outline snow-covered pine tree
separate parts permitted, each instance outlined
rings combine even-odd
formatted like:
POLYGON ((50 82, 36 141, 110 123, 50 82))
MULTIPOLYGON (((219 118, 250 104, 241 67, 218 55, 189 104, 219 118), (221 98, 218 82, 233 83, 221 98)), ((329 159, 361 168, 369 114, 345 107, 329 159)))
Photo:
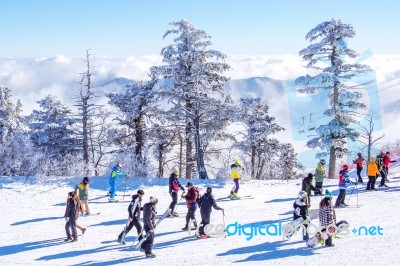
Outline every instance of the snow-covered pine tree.
POLYGON ((29 174, 30 164, 28 159, 32 153, 30 142, 26 134, 28 130, 25 117, 22 114, 22 106, 20 101, 18 100, 16 105, 13 104, 11 100, 11 91, 8 87, 0 86, 0 175, 10 175, 29 174))
POLYGON ((74 128, 79 119, 72 117, 72 111, 61 103, 54 95, 49 95, 41 100, 37 101, 42 111, 34 110, 30 116, 31 123, 29 125, 31 131, 30 136, 33 143, 43 154, 61 160, 68 155, 76 155, 82 152, 82 144, 74 128))
POLYGON ((175 121, 176 124, 184 124, 186 151, 185 161, 186 167, 185 172, 186 178, 192 178, 193 162, 196 161, 197 165, 197 171, 200 178, 204 179, 208 178, 204 162, 205 146, 205 137, 204 133, 211 125, 215 128, 221 130, 225 124, 217 124, 222 120, 228 120, 228 118, 222 118, 214 122, 213 112, 223 108, 222 96, 224 89, 224 84, 229 79, 222 74, 230 68, 224 61, 226 57, 223 53, 213 50, 208 50, 211 38, 205 31, 197 29, 189 22, 185 20, 169 23, 175 28, 167 31, 164 35, 164 38, 172 34, 179 34, 174 40, 174 44, 164 47, 161 52, 165 65, 151 68, 152 72, 164 79, 163 89, 161 92, 162 96, 170 102, 173 106, 169 111, 171 120, 175 121), (195 152, 192 151, 195 146, 195 152))
POLYGON ((242 141, 238 142, 236 146, 245 153, 250 154, 251 167, 250 165, 251 178, 256 179, 265 179, 264 174, 265 175, 269 165, 274 164, 280 149, 279 141, 271 137, 276 133, 285 129, 274 122, 276 118, 269 116, 268 111, 269 108, 267 102, 262 100, 259 98, 242 98, 239 102, 238 120, 243 124, 245 128, 243 134, 244 137, 242 141))
POLYGON ((321 23, 307 33, 306 38, 311 42, 315 42, 299 52, 304 61, 308 61, 307 68, 315 69, 321 73, 314 76, 303 76, 296 79, 296 84, 305 87, 298 90, 301 93, 313 93, 316 89, 320 90, 329 90, 329 108, 322 113, 332 119, 326 124, 320 125, 316 130, 318 137, 308 141, 308 147, 318 147, 323 150, 326 150, 330 157, 329 162, 329 178, 335 177, 335 170, 336 158, 344 156, 347 152, 346 144, 348 138, 354 141, 358 135, 355 129, 351 127, 352 123, 356 122, 354 118, 355 114, 353 111, 358 108, 366 108, 365 104, 359 100, 362 95, 360 91, 361 86, 350 83, 353 77, 364 74, 370 70, 368 66, 361 64, 346 62, 357 57, 357 53, 353 50, 347 47, 346 39, 355 37, 356 32, 351 24, 345 24, 338 20, 332 19, 332 20, 321 23))
POLYGON ((109 104, 117 107, 121 113, 116 119, 121 127, 123 128, 115 130, 115 137, 113 142, 118 145, 125 154, 128 152, 133 154, 132 163, 135 163, 132 170, 135 175, 143 176, 147 176, 147 159, 144 152, 148 147, 146 147, 146 135, 149 128, 148 124, 151 118, 155 118, 158 112, 156 100, 155 99, 157 90, 153 89, 157 81, 153 77, 151 80, 145 81, 134 81, 128 85, 126 91, 122 93, 110 93, 105 95, 110 99, 109 104), (127 151, 125 149, 134 149, 127 151))

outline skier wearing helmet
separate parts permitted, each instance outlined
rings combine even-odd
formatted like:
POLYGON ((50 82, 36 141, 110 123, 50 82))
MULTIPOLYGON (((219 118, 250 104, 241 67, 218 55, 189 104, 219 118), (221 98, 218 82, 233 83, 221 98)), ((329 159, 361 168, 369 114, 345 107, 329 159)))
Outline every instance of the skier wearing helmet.
POLYGON ((319 189, 313 193, 315 194, 313 195, 322 195, 322 190, 323 182, 326 177, 325 168, 324 169, 325 161, 326 160, 322 159, 318 162, 314 177, 315 177, 315 188, 319 189))
POLYGON ((155 235, 154 234, 155 226, 155 222, 156 212, 157 214, 156 206, 159 200, 155 197, 150 197, 150 201, 143 206, 143 217, 144 229, 146 233, 146 240, 142 243, 141 247, 141 251, 145 252, 147 258, 156 258, 155 254, 152 253, 152 249, 155 235))
POLYGON ((89 184, 90 182, 89 177, 84 177, 80 183, 75 187, 75 192, 78 192, 79 190, 79 197, 84 207, 82 213, 82 214, 86 213, 86 215, 90 215, 90 210, 88 200, 89 195, 88 194, 89 188, 89 184))
POLYGON ((233 179, 234 183, 234 185, 230 193, 229 197, 233 200, 234 200, 238 199, 237 194, 239 189, 240 171, 242 169, 241 164, 239 160, 235 160, 234 164, 231 165, 231 175, 233 179))
POLYGON ((356 164, 357 170, 358 181, 359 183, 363 183, 363 181, 361 175, 362 169, 363 171, 364 161, 365 161, 364 158, 363 158, 361 153, 358 153, 358 158, 354 160, 353 161, 354 164, 356 164))
POLYGON ((112 202, 117 201, 115 200, 116 192, 116 181, 117 177, 121 176, 125 176, 126 178, 126 174, 121 171, 122 166, 121 163, 118 162, 112 169, 109 179, 109 183, 110 185, 109 194, 110 196, 109 201, 112 202))
POLYGON ((342 166, 342 168, 339 173, 339 187, 340 191, 334 207, 336 208, 349 206, 345 203, 346 190, 348 186, 351 182, 347 173, 348 173, 348 164, 347 166, 346 164, 342 166))
POLYGON ((303 240, 307 241, 309 238, 307 231, 308 221, 307 217, 309 216, 309 208, 308 197, 307 192, 301 190, 298 194, 298 198, 294 201, 293 206, 294 209, 293 214, 293 221, 298 220, 296 219, 302 218, 304 227, 303 240))

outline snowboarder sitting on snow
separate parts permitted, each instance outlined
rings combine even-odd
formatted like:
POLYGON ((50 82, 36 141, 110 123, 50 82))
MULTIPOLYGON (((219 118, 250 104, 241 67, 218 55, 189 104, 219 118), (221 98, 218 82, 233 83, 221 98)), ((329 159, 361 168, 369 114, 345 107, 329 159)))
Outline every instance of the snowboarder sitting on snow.
POLYGON ((208 187, 205 194, 201 196, 198 202, 198 204, 200 208, 200 212, 202 220, 201 221, 201 225, 199 229, 199 236, 197 237, 204 238, 209 237, 205 234, 204 230, 205 226, 209 224, 210 222, 210 216, 212 211, 212 207, 217 210, 221 210, 224 216, 224 209, 218 206, 212 194, 212 188, 208 187))
POLYGON ((305 191, 307 194, 307 200, 308 206, 312 206, 311 205, 310 199, 311 191, 317 192, 315 191, 319 191, 319 189, 315 188, 312 183, 313 178, 313 174, 311 173, 309 173, 307 177, 305 177, 302 181, 302 191, 305 191))
POLYGON ((127 224, 121 233, 119 234, 118 239, 118 243, 125 245, 126 243, 124 240, 125 237, 130 230, 135 226, 136 229, 138 234, 138 239, 139 241, 143 238, 142 233, 142 227, 139 221, 140 217, 140 212, 142 208, 141 204, 143 196, 144 196, 144 191, 142 190, 138 190, 136 194, 132 196, 132 200, 129 205, 128 208, 128 213, 129 215, 127 224))
MULTIPOLYGON (((330 191, 326 190, 324 199, 322 199, 319 205, 320 209, 319 210, 319 219, 321 227, 321 228, 325 228, 321 231, 326 233, 326 228, 330 225, 334 225, 336 221, 336 214, 334 209, 332 205, 332 197, 333 197, 330 191)), ((332 242, 332 237, 329 233, 328 236, 326 240, 325 241, 325 245, 328 247, 333 247, 334 245, 332 242)))
POLYGON ((197 229, 197 223, 195 218, 195 214, 197 207, 197 199, 199 196, 199 188, 194 186, 192 182, 188 182, 186 186, 188 189, 187 193, 184 197, 186 201, 186 205, 188 209, 188 211, 186 217, 186 224, 184 228, 181 229, 185 231, 189 229, 189 223, 192 219, 195 229, 197 229))
POLYGON ((322 191, 323 181, 326 177, 324 166, 325 164, 325 160, 323 159, 321 159, 319 163, 318 161, 317 167, 315 171, 315 188, 318 189, 318 190, 314 192, 314 195, 322 195, 322 191))
POLYGON ((367 166, 367 170, 368 180, 369 178, 367 185, 366 190, 377 190, 375 189, 376 175, 377 177, 380 173, 376 164, 376 159, 375 157, 371 157, 370 161, 367 166))
POLYGON ((126 178, 126 174, 122 172, 121 171, 122 166, 121 163, 117 163, 112 169, 109 179, 110 188, 109 193, 110 196, 109 201, 115 201, 116 189, 116 181, 117 177, 121 176, 125 176, 126 178))
POLYGON ((240 171, 242 168, 239 160, 236 160, 231 166, 231 175, 233 179, 234 183, 234 185, 230 193, 230 195, 229 197, 234 200, 238 199, 237 195, 239 188, 240 175, 240 171))
POLYGON ((155 219, 157 211, 156 210, 156 204, 158 203, 158 199, 155 197, 150 197, 150 202, 144 204, 143 209, 143 217, 144 229, 146 233, 146 240, 142 243, 141 247, 141 251, 145 251, 146 257, 151 258, 155 258, 156 256, 152 252, 153 243, 154 241, 155 219))
POLYGON ((73 191, 68 193, 68 195, 66 209, 64 217, 66 222, 65 227, 67 238, 64 240, 67 242, 78 242, 76 226, 77 228, 76 220, 78 219, 81 208, 79 198, 76 197, 77 195, 75 191, 73 191))
MULTIPOLYGON (((307 227, 309 223, 308 218, 309 214, 309 210, 308 201, 307 203, 308 196, 306 192, 301 190, 298 194, 298 198, 294 201, 293 206, 294 209, 293 214, 293 221, 298 220, 296 219, 302 218, 305 229, 307 229, 307 227)), ((309 236, 306 230, 303 234, 303 240, 307 241, 309 238, 309 236)))
POLYGON ((86 215, 90 215, 90 210, 88 202, 88 197, 89 197, 88 193, 89 187, 90 180, 89 182, 89 177, 84 177, 80 183, 75 187, 75 192, 78 192, 79 190, 79 197, 84 207, 82 213, 83 215, 85 211, 86 213, 86 215))
POLYGON ((351 182, 347 173, 348 173, 348 164, 347 166, 346 164, 342 166, 342 168, 339 173, 339 187, 340 191, 335 204, 335 208, 344 207, 349 206, 345 203, 346 191, 346 190, 349 184, 351 184, 351 182))
POLYGON ((357 170, 358 181, 359 183, 363 183, 363 181, 361 175, 361 171, 363 170, 364 162, 364 158, 363 158, 361 153, 358 153, 358 158, 354 160, 353 161, 354 164, 356 164, 357 170))
POLYGON ((175 212, 174 211, 178 201, 178 192, 180 188, 184 193, 185 191, 185 190, 183 186, 179 183, 178 179, 179 171, 177 167, 175 166, 172 170, 172 172, 169 178, 169 190, 172 200, 172 201, 169 208, 170 208, 171 212, 170 215, 173 216, 177 217, 179 215, 175 212))

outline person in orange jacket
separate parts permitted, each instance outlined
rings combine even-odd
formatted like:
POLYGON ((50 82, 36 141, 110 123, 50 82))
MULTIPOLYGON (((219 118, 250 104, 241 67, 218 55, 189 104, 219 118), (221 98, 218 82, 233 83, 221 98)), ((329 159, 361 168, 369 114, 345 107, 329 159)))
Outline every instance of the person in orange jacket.
POLYGON ((376 163, 376 159, 375 157, 371 157, 370 161, 367 166, 367 175, 369 180, 368 181, 366 189, 367 191, 370 190, 376 190, 375 187, 376 178, 380 173, 376 163))

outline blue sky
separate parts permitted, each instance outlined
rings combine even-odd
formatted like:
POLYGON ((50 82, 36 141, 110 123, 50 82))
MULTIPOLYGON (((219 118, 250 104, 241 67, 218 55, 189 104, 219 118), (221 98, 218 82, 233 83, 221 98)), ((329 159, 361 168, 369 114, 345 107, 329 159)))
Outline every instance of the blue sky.
POLYGON ((400 53, 400 38, 398 32, 400 21, 398 12, 400 4, 396 1, 354 1, 336 0, 332 1, 246 0, 203 0, 199 1, 169 0, 25 0, 2 0, 0 4, 0 34, 1 38, 0 57, 45 57, 60 54, 70 57, 83 57, 86 49, 93 49, 97 56, 113 57, 136 56, 151 54, 159 54, 162 48, 172 43, 172 38, 162 39, 163 34, 170 28, 169 22, 185 19, 191 22, 196 28, 204 30, 212 37, 213 48, 229 55, 264 55, 295 54, 308 45, 304 38, 307 32, 321 22, 335 18, 354 25, 357 35, 348 45, 360 53, 369 48, 376 54, 400 53))

